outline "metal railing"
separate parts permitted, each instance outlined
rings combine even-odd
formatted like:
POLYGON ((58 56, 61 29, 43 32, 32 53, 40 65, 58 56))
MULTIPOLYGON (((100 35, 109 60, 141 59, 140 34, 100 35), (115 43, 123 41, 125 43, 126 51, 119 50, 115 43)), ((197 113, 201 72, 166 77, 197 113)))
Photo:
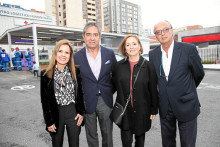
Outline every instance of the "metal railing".
POLYGON ((201 58, 203 63, 212 64, 216 62, 218 60, 220 60, 220 45, 216 45, 218 46, 212 46, 204 48, 198 48, 198 52, 201 58))

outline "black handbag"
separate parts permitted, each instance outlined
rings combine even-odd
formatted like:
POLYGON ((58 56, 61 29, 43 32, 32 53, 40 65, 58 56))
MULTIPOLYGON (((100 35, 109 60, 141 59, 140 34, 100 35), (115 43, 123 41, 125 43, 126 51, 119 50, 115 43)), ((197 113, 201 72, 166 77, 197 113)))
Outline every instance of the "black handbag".
POLYGON ((141 69, 143 64, 145 60, 146 59, 144 59, 137 73, 137 75, 134 81, 134 82, 133 86, 131 90, 125 106, 124 109, 122 105, 117 102, 116 101, 113 107, 113 109, 110 115, 110 119, 117 125, 119 126, 121 125, 123 116, 126 110, 128 104, 130 100, 131 95, 133 91, 134 86, 138 77, 140 70, 141 69))
POLYGON ((110 119, 117 125, 121 125, 123 115, 123 111, 124 109, 122 105, 117 102, 115 102, 113 109, 110 115, 110 119))

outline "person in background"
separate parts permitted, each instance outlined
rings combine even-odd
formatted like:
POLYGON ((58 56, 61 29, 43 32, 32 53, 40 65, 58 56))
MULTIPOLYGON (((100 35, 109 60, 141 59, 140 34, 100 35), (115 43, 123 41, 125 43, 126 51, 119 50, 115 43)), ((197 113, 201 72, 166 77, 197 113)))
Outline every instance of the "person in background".
POLYGON ((15 59, 17 70, 21 71, 22 70, 22 66, 21 59, 22 55, 21 54, 23 53, 20 52, 18 47, 14 48, 16 49, 15 55, 15 59))
POLYGON ((5 49, 2 49, 1 58, 2 63, 3 67, 2 69, 4 73, 5 72, 7 71, 8 73, 10 71, 9 66, 10 59, 9 55, 5 52, 5 49))
POLYGON ((35 61, 33 61, 33 72, 35 77, 35 73, 37 77, 39 77, 38 74, 39 70, 39 66, 37 65, 35 61))
POLYGON ((112 135, 113 127, 113 123, 109 118, 113 105, 113 86, 111 80, 112 71, 117 61, 116 60, 113 50, 100 46, 99 43, 101 39, 101 31, 99 27, 96 23, 89 23, 84 26, 83 32, 83 38, 85 42, 86 46, 79 51, 75 53, 75 64, 78 65, 82 74, 82 78, 84 93, 86 109, 85 120, 85 126, 87 141, 89 147, 99 147, 99 143, 97 129, 97 119, 98 119, 102 137, 102 147, 112 147, 113 145, 112 135))
POLYGON ((28 64, 28 69, 31 70, 32 68, 31 61, 32 51, 31 53, 30 49, 29 47, 25 53, 25 59, 27 60, 28 64))
POLYGON ((130 101, 123 117, 122 124, 119 126, 121 130, 121 138, 123 147, 132 147, 133 137, 134 135, 135 139, 135 147, 144 147, 145 137, 145 132, 149 131, 151 127, 151 120, 154 120, 158 111, 158 100, 157 83, 157 79, 154 67, 150 62, 144 59, 141 55, 143 52, 143 48, 139 38, 135 35, 129 34, 123 39, 119 47, 119 52, 126 58, 121 60, 117 63, 113 72, 113 81, 117 91, 116 101, 124 107, 125 107, 129 94, 133 87, 133 91, 131 96, 130 101), (140 68, 139 76, 137 77, 137 73, 140 68), (137 78, 136 82, 134 86, 134 81, 137 78), (142 62, 143 64, 141 68, 142 62))
POLYGON ((15 71, 17 69, 15 59, 15 52, 16 52, 14 48, 11 48, 11 57, 13 68, 15 71))
POLYGON ((176 125, 178 121, 179 132, 180 136, 181 147, 196 147, 197 127, 197 118, 200 113, 200 104, 196 88, 197 88, 205 75, 199 54, 195 45, 186 43, 178 42, 173 39, 173 32, 172 25, 167 21, 162 21, 157 23, 154 27, 154 32, 157 39, 161 45, 157 47, 149 52, 149 58, 150 62, 155 66, 156 74, 158 79, 159 99, 159 107, 160 119, 162 138, 162 143, 163 147, 176 147, 176 131, 177 127, 176 125))
POLYGON ((75 66, 73 58, 73 50, 72 46, 68 40, 63 39, 57 42, 53 52, 49 66, 46 70, 42 70, 41 73, 40 87, 42 108, 43 108, 43 114, 46 125, 46 130, 49 131, 50 135, 52 139, 52 143, 53 147, 62 147, 65 128, 66 128, 67 132, 69 147, 79 147, 79 135, 81 130, 81 126, 83 121, 83 117, 85 109, 84 105, 83 92, 81 82, 80 70, 75 66))
POLYGON ((0 47, 0 71, 2 71, 2 67, 3 68, 1 55, 3 52, 2 51, 2 47, 0 47))

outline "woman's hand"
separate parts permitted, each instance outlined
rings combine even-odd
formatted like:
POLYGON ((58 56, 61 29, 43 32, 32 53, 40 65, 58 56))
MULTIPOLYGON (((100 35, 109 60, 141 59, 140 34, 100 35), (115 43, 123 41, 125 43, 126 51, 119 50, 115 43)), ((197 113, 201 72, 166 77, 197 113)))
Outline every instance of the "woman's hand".
POLYGON ((83 116, 79 114, 77 114, 77 116, 75 118, 76 121, 78 118, 77 125, 78 126, 80 126, 81 125, 83 120, 83 116))
POLYGON ((54 123, 53 125, 52 125, 48 127, 48 131, 52 132, 56 132, 56 127, 54 123))
POLYGON ((156 118, 156 115, 150 115, 150 119, 153 120, 156 118))

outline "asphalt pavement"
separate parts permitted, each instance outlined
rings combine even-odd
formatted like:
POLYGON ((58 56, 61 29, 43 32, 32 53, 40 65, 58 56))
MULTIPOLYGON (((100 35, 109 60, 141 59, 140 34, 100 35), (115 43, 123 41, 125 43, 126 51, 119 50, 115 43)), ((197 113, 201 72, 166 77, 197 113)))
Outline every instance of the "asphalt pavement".
MULTIPOLYGON (((32 73, 28 71, 13 71, 5 73, 6 72, 0 72, 0 142, 0 147, 51 147, 51 142, 49 134, 45 130, 45 125, 43 119, 40 98, 40 78, 34 77, 32 73)), ((220 147, 220 129, 219 125, 220 119, 220 74, 219 70, 205 70, 206 75, 204 79, 198 88, 198 93, 201 105, 201 113, 198 118, 198 124, 197 147, 220 147)), ((146 133, 145 144, 146 147, 161 147, 161 138, 159 118, 157 114, 157 119, 153 121, 151 130, 146 133)), ((113 132, 113 139, 115 147, 121 147, 120 132, 119 128, 114 125, 113 132)), ((80 147, 86 147, 88 146, 86 141, 85 130, 83 126, 80 136, 80 147)), ((68 146, 67 140, 67 136, 65 134, 64 143, 64 147, 68 146)), ((178 147, 180 147, 179 142, 179 137, 177 132, 177 143, 178 147)), ((99 143, 101 147, 101 135, 99 130, 99 143)))

